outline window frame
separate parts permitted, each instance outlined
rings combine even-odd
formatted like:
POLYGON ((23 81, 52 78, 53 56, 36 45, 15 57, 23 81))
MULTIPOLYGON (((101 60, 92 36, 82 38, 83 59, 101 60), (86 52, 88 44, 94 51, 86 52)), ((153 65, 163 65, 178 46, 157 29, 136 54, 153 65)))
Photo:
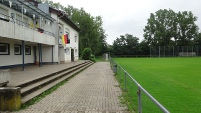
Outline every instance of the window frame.
POLYGON ((17 44, 14 45, 14 54, 17 55, 21 55, 22 54, 21 49, 21 45, 17 44), (19 53, 18 51, 17 53, 15 48, 18 47, 19 49, 19 53))
POLYGON ((78 38, 77 37, 79 36, 75 35, 74 39, 75 37, 75 41, 76 43, 78 38))
POLYGON ((6 51, 5 52, 1 51, 3 52, 0 51, 0 55, 10 55, 10 44, 6 43, 0 43, 0 46, 6 46, 6 51))
POLYGON ((31 55, 31 46, 25 45, 25 55, 31 55), (27 47, 29 50, 29 52, 26 51, 27 47))

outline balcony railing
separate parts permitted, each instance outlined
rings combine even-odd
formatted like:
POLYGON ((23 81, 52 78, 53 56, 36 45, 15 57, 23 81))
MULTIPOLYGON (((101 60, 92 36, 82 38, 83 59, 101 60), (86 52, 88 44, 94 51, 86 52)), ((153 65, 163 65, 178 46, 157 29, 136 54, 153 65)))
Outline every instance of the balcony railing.
POLYGON ((11 23, 17 24, 24 27, 31 29, 36 30, 41 33, 42 33, 55 37, 55 34, 51 32, 47 31, 46 31, 43 29, 37 27, 33 25, 29 24, 17 19, 11 17, 3 14, 1 12, 0 15, 0 21, 13 22, 11 23))

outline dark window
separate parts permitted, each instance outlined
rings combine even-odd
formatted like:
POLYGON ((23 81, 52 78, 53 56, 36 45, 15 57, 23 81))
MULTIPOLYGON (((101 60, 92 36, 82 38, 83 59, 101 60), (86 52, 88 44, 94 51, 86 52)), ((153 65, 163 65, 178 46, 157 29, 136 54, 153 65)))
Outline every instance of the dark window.
POLYGON ((16 45, 15 43, 14 47, 14 51, 15 55, 21 55, 21 45, 16 45))
POLYGON ((25 46, 25 55, 31 55, 31 46, 25 46))
POLYGON ((0 55, 9 55, 10 53, 9 48, 9 44, 5 43, 0 43, 0 55))

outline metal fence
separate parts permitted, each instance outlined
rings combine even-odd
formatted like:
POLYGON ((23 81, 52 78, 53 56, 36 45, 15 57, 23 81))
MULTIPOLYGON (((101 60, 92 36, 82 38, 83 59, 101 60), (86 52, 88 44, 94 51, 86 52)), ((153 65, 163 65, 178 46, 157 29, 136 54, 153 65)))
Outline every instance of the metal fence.
POLYGON ((192 57, 201 56, 201 46, 151 46, 150 49, 150 57, 192 57))
POLYGON ((116 72, 116 77, 119 82, 121 87, 124 91, 123 95, 126 95, 126 99, 131 106, 128 106, 135 111, 137 110, 138 113, 142 113, 142 111, 146 113, 160 113, 161 111, 165 113, 171 113, 162 105, 150 94, 128 73, 118 64, 111 58, 109 59, 110 61, 111 67, 113 70, 115 74, 116 72), (137 95, 136 93, 137 91, 137 95))

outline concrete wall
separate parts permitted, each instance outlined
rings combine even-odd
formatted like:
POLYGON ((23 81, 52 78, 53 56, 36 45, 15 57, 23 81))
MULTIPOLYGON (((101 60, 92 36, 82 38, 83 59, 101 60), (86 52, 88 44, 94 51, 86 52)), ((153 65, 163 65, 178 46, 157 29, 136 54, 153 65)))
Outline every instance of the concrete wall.
MULTIPOLYGON (((52 61, 52 46, 44 46, 43 44, 42 49, 42 62, 49 63, 51 63, 52 61)), ((53 62, 59 62, 58 61, 58 46, 53 46, 53 62)), ((39 62, 39 52, 37 51, 39 51, 37 46, 36 48, 36 61, 39 62)))
POLYGON ((40 33, 37 31, 32 29, 26 28, 28 27, 23 27, 17 24, 13 24, 13 23, 0 20, 0 26, 5 29, 1 29, 0 32, 0 36, 2 37, 6 37, 8 38, 21 40, 28 41, 32 42, 45 44, 50 45, 55 45, 55 42, 56 38, 52 36, 42 33, 40 33))
MULTIPOLYGON (((26 27, 21 25, 18 25, 18 23, 15 19, 15 24, 11 18, 10 17, 10 22, 5 22, 7 21, 0 20, 0 25, 2 29, 0 31, 0 36, 2 37, 6 37, 8 38, 21 40, 33 42, 45 44, 50 45, 55 45, 57 41, 58 40, 54 37, 47 34, 41 33, 39 32, 34 28, 30 26, 33 25, 33 19, 25 15, 23 15, 25 24, 26 23, 30 25, 26 25, 26 27), (31 29, 32 28, 34 29, 31 29)), ((16 11, 5 6, 0 4, 0 9, 2 9, 6 10, 6 15, 11 16, 11 13, 13 13, 18 20, 22 21, 21 16, 22 16, 21 13, 17 12, 16 11)), ((49 21, 48 20, 46 24, 44 23, 45 19, 44 18, 41 22, 42 28, 44 28, 44 30, 54 33, 55 33, 56 30, 55 29, 56 23, 49 24, 47 24, 51 22, 49 21)), ((40 23, 40 21, 38 20, 37 19, 39 25, 40 23)))

